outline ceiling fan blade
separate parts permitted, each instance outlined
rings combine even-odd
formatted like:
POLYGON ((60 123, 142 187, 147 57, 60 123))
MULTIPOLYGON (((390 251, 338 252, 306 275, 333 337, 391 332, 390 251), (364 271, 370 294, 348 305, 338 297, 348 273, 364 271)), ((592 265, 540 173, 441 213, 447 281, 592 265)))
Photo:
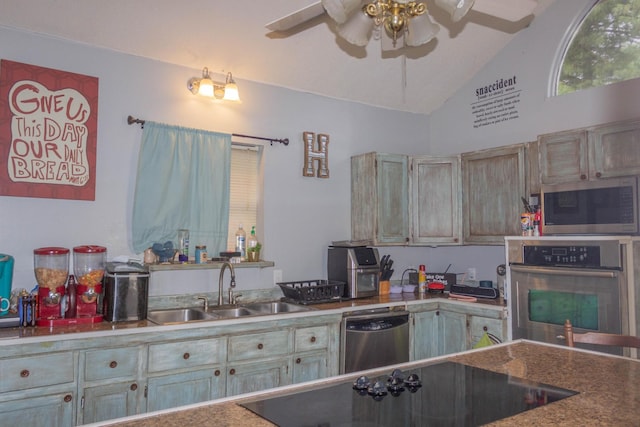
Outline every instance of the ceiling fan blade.
POLYGON ((474 4, 472 7, 473 10, 502 19, 514 22, 516 22, 532 14, 537 5, 537 0, 475 0, 474 4))
POLYGON ((288 15, 267 24, 266 23, 266 28, 272 31, 286 31, 325 13, 322 3, 318 1, 288 15))

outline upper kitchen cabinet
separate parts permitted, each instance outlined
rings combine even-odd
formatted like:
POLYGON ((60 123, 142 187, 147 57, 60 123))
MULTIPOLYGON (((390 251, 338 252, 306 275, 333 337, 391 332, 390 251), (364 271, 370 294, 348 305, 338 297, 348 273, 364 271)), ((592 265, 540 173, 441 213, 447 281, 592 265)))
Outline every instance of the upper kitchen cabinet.
POLYGON ((365 153, 351 158, 351 238, 355 241, 365 240, 374 245, 390 245, 407 244, 409 240, 409 196, 408 158, 404 155, 373 153, 365 153))
POLYGON ((589 133, 589 178, 594 179, 625 176, 640 174, 640 120, 634 120, 595 127, 589 133))
POLYGON ((460 244, 462 239, 460 156, 443 157, 415 156, 410 159, 411 163, 411 176, 410 183, 412 198, 412 244, 460 244))
POLYGON ((545 184, 553 184, 634 175, 640 174, 640 120, 633 120, 602 125, 588 128, 542 135, 538 138, 539 146, 540 183, 545 184))
POLYGON ((522 208, 521 198, 527 194, 525 158, 526 150, 524 143, 515 145, 462 154, 463 198, 462 212, 464 244, 504 245, 504 236, 520 234, 520 226, 519 219, 522 208))
POLYGON ((577 181, 587 179, 588 175, 588 167, 587 132, 583 130, 576 130, 543 135, 538 137, 539 145, 539 166, 540 180, 541 184, 551 184, 577 181))

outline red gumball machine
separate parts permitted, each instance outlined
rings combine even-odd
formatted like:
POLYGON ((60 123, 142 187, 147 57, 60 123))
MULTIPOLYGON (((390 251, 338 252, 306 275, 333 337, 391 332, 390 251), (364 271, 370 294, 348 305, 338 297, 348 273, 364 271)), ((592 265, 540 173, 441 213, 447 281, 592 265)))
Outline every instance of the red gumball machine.
POLYGON ((62 303, 65 293, 65 285, 68 276, 69 262, 69 249, 60 247, 42 247, 34 250, 34 268, 36 280, 38 284, 38 310, 37 319, 45 322, 54 321, 62 318, 62 303))
POLYGON ((76 285, 76 315, 78 319, 83 318, 91 318, 95 321, 100 321, 103 315, 97 313, 98 303, 101 298, 103 281, 106 263, 106 257, 107 251, 105 247, 93 245, 86 245, 84 246, 78 246, 73 248, 73 261, 74 265, 73 270, 75 275, 76 285))

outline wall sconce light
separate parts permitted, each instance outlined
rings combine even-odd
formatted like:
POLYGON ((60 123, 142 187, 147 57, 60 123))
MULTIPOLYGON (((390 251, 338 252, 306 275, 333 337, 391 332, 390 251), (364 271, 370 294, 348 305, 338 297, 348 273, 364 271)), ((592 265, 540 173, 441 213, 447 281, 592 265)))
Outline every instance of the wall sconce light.
POLYGON ((194 95, 199 95, 213 98, 217 100, 223 100, 235 102, 240 102, 238 87, 233 78, 231 72, 227 73, 226 79, 225 83, 213 81, 210 76, 208 68, 206 66, 203 70, 201 78, 194 77, 188 80, 187 87, 194 95))

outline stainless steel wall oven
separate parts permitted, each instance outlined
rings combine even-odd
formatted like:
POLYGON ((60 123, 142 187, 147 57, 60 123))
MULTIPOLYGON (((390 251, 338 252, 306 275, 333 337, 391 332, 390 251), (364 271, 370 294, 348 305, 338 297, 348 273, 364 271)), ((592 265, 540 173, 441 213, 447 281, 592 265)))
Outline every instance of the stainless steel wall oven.
MULTIPOLYGON (((578 332, 630 333, 629 324, 628 284, 625 272, 626 246, 614 239, 592 240, 581 239, 577 240, 551 238, 507 240, 507 255, 509 267, 509 285, 508 302, 511 319, 512 339, 522 338, 558 344, 562 344, 564 319, 570 319, 578 332)), ((616 354, 624 354, 621 349, 608 347, 604 349, 587 345, 581 347, 616 354)))

